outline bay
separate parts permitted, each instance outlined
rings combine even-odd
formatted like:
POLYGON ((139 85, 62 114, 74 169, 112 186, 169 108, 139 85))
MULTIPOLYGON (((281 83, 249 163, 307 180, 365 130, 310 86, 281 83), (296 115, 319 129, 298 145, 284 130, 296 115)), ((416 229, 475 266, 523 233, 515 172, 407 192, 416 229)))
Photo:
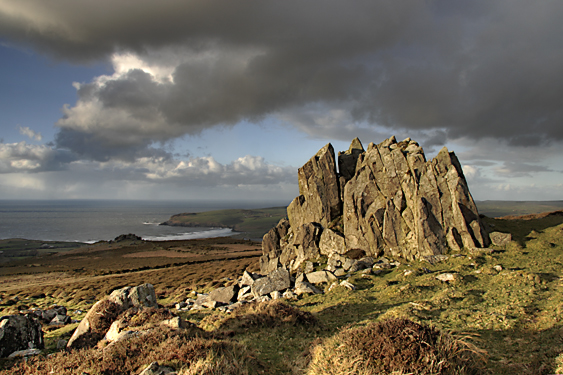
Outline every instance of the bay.
POLYGON ((147 240, 163 240, 204 238, 233 235, 229 228, 212 228, 204 227, 196 228, 161 226, 159 224, 169 219, 171 215, 187 212, 200 212, 223 209, 238 208, 250 209, 280 205, 280 202, 203 201, 144 201, 122 200, 0 200, 0 239, 15 238, 49 241, 71 241, 91 243, 102 240, 110 240, 122 234, 133 233, 147 240))

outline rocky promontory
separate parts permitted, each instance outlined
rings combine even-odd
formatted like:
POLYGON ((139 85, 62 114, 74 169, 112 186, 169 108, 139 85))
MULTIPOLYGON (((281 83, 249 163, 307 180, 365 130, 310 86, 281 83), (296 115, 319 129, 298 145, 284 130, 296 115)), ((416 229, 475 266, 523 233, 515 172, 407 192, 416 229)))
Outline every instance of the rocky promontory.
POLYGON ((408 138, 400 142, 392 137, 378 144, 370 143, 366 150, 358 138, 354 139, 347 151, 339 152, 337 159, 331 143, 326 145, 298 170, 299 189, 300 195, 293 200, 287 209, 287 219, 282 220, 264 236, 261 263, 261 271, 266 274, 282 266, 295 271, 304 261, 322 256, 375 257, 385 255, 410 259, 421 259, 444 254, 450 249, 455 250, 485 247, 489 245, 489 238, 480 220, 476 205, 470 193, 459 161, 455 155, 444 147, 433 160, 427 161, 422 148, 417 142, 408 138))

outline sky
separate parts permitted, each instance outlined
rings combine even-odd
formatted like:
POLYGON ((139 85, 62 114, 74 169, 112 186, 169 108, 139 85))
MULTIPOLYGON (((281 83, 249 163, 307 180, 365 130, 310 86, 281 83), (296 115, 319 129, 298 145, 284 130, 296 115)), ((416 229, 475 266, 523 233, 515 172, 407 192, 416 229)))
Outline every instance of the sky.
POLYGON ((259 0, 220 1, 212 0, 80 0, 0 0, 0 199, 203 199, 289 202, 298 194, 297 169, 329 141, 338 152, 347 149, 352 139, 359 136, 365 147, 396 135, 398 141, 410 136, 424 148, 428 161, 444 146, 457 154, 475 200, 563 200, 563 2, 559 0, 466 0, 423 1, 259 0))

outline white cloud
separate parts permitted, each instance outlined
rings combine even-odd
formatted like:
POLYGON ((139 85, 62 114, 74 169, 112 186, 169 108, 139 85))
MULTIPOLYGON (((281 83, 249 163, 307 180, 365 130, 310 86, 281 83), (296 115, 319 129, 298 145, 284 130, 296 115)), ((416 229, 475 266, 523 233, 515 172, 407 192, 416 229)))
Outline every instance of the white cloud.
POLYGON ((30 145, 23 141, 23 142, 7 144, 0 143, 0 173, 8 173, 20 171, 36 171, 48 168, 51 163, 56 157, 56 152, 51 148, 44 145, 30 145))
POLYGON ((33 131, 33 130, 28 127, 23 127, 19 126, 18 125, 20 134, 24 135, 28 137, 33 140, 40 141, 42 140, 42 136, 41 133, 33 131))

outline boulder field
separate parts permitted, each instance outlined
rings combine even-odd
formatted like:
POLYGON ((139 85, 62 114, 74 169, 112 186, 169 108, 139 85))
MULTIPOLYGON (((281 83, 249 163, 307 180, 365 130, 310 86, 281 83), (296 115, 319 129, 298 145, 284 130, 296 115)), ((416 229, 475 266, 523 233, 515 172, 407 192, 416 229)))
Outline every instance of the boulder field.
POLYGON ((287 208, 287 219, 283 219, 263 237, 262 249, 263 253, 260 262, 261 273, 268 274, 282 266, 296 272, 306 261, 322 256, 354 258, 387 256, 404 258, 408 260, 431 258, 445 253, 450 249, 455 250, 487 247, 491 241, 480 220, 476 205, 470 193, 460 164, 455 154, 444 147, 433 160, 427 161, 422 148, 414 141, 408 138, 400 142, 392 137, 378 144, 370 143, 366 151, 358 138, 354 139, 347 151, 339 152, 337 159, 331 143, 326 145, 298 170, 299 194, 287 208))

